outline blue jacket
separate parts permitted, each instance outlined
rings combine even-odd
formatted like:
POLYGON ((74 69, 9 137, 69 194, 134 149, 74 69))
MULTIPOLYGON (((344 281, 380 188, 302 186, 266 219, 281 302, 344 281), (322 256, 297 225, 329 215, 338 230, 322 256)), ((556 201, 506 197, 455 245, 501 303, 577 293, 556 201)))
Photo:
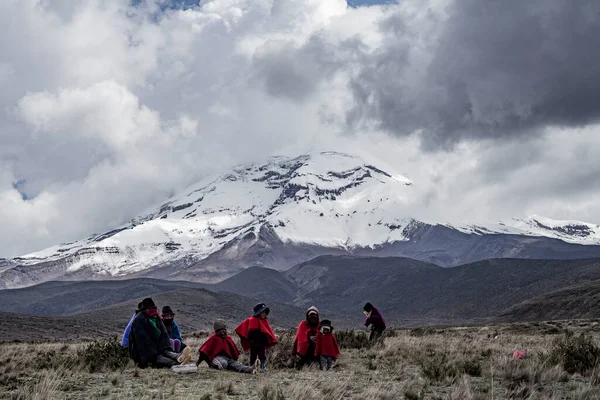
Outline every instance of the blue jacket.
POLYGON ((172 339, 179 339, 182 344, 183 340, 181 336, 180 330, 176 322, 174 320, 172 324, 170 327, 166 327, 169 334, 169 338, 172 339))
POLYGON ((133 322, 137 314, 138 313, 134 313, 126 328, 125 329, 122 339, 121 346, 124 347, 128 347, 129 337, 129 336, 133 322))

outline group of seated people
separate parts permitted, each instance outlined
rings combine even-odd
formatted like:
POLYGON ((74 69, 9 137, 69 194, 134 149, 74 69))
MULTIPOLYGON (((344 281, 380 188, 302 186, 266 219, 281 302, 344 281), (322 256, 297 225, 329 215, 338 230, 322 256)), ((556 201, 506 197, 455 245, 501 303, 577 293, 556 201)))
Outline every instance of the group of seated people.
MULTIPOLYGON (((170 306, 163 307, 161 315, 151 298, 147 298, 140 302, 124 332, 122 346, 128 347, 130 356, 139 368, 155 367, 159 368, 193 363, 190 348, 184 343, 178 326, 174 320, 174 313, 170 306)), ((238 361, 240 353, 232 338, 228 334, 226 322, 220 318, 213 322, 214 333, 201 345, 196 365, 205 362, 212 368, 247 373, 265 372, 267 355, 268 350, 277 344, 278 340, 269 323, 268 318, 270 310, 265 303, 255 305, 252 315, 237 326, 234 331, 238 335, 243 350, 250 353, 250 363, 246 366, 238 361)), ((341 353, 330 321, 326 319, 321 320, 319 310, 313 306, 307 310, 305 317, 298 326, 292 348, 289 366, 301 367, 312 364, 318 365, 323 371, 332 369, 341 353)), ((368 302, 363 309, 366 315, 365 326, 371 326, 370 340, 377 340, 386 328, 385 321, 377 308, 368 302)))

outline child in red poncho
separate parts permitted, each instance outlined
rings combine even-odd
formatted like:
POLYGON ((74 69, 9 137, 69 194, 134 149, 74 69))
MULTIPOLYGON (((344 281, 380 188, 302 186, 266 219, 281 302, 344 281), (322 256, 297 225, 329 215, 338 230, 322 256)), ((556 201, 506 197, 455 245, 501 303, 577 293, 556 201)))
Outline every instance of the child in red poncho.
POLYGON ((253 373, 255 368, 244 366, 237 361, 239 357, 239 351, 236 346, 231 337, 227 335, 227 329, 225 321, 219 319, 215 321, 213 325, 215 333, 200 347, 199 351, 200 355, 196 364, 199 365, 202 361, 206 361, 209 367, 221 370, 232 370, 244 373, 253 373))
POLYGON ((319 362, 319 356, 315 355, 316 338, 319 330, 320 318, 319 311, 314 305, 307 310, 305 319, 298 325, 296 335, 294 339, 291 358, 295 363, 296 368, 300 368, 305 365, 309 365, 313 363, 318 364, 319 362))
POLYGON ((321 370, 330 370, 333 366, 340 354, 338 343, 333 332, 333 328, 329 320, 322 320, 319 332, 317 335, 315 352, 315 356, 320 356, 320 364, 321 370))
POLYGON ((265 372, 266 356, 266 351, 273 346, 278 343, 277 339, 267 319, 270 309, 263 303, 254 306, 254 315, 241 323, 235 330, 240 337, 242 346, 245 351, 250 351, 250 365, 254 365, 257 359, 260 360, 260 372, 265 372))

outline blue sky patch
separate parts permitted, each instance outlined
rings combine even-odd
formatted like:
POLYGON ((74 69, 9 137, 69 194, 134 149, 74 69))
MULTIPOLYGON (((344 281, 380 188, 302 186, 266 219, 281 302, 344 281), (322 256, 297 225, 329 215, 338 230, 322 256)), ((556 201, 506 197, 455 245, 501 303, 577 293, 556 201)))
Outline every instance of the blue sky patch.
POLYGON ((24 188, 26 181, 25 179, 20 179, 12 183, 12 187, 20 193, 23 200, 28 200, 31 198, 25 193, 24 188))

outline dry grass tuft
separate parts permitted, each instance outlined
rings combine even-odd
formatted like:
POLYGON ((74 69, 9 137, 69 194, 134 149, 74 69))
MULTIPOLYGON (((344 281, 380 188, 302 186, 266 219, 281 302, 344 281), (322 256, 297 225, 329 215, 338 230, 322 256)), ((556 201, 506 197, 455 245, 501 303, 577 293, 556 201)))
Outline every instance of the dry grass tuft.
POLYGON ((285 400, 286 398, 283 390, 281 386, 270 382, 263 382, 257 387, 257 392, 259 400, 285 400))
POLYGON ((20 388, 14 393, 12 395, 12 399, 17 400, 28 400, 32 399, 41 400, 52 400, 60 397, 59 389, 62 378, 62 374, 55 371, 44 371, 37 382, 33 385, 20 388))

